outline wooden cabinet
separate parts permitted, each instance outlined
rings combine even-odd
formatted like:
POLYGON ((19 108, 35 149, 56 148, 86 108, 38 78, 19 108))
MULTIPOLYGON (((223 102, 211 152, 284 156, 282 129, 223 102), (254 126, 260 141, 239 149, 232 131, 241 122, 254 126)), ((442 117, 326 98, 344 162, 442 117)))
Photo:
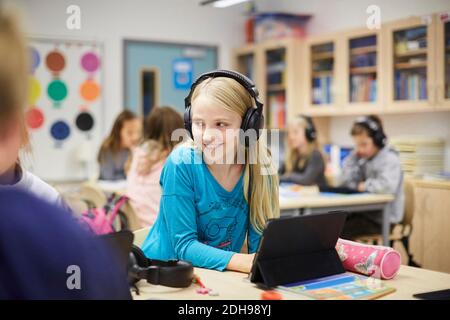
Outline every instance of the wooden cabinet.
POLYGON ((415 262, 427 269, 450 273, 450 182, 414 181, 414 211, 412 223, 412 233, 410 239, 410 251, 415 262))
POLYGON ((384 64, 382 50, 382 42, 381 33, 377 30, 371 30, 364 28, 342 33, 340 39, 343 43, 344 50, 342 54, 344 80, 340 82, 341 90, 344 94, 344 112, 348 114, 354 114, 377 113, 384 111, 383 98, 384 93, 381 85, 384 81, 384 74, 382 68, 384 64))
POLYGON ((298 72, 302 56, 300 51, 301 41, 297 39, 286 39, 275 40, 256 45, 251 45, 236 49, 234 53, 233 68, 238 71, 247 75, 254 81, 259 91, 260 99, 264 102, 265 122, 266 127, 272 129, 285 129, 287 119, 300 111, 300 100, 299 89, 302 78, 298 72))
POLYGON ((440 110, 450 110, 450 12, 435 15, 436 17, 436 67, 437 65, 436 72, 437 84, 436 82, 437 108, 440 110))
POLYGON ((300 86, 302 107, 301 111, 311 116, 324 115, 335 112, 339 112, 342 107, 343 97, 343 92, 338 90, 341 88, 338 84, 340 81, 339 77, 342 73, 340 69, 342 61, 339 61, 339 56, 338 52, 340 48, 335 36, 330 35, 320 36, 310 37, 306 39, 302 48, 304 63, 301 63, 303 67, 301 71, 305 76, 305 79, 300 86))
POLYGON ((256 81, 266 102, 267 124, 271 127, 284 127, 274 120, 277 108, 271 101, 277 101, 274 96, 284 97, 286 118, 300 112, 316 117, 322 117, 346 115, 424 112, 450 110, 450 20, 448 12, 404 19, 383 24, 380 30, 372 30, 361 28, 327 35, 311 36, 301 40, 285 39, 256 44, 236 50, 234 56, 237 70, 243 70, 245 66, 245 56, 253 55, 252 63, 256 81), (268 83, 267 75, 281 66, 272 58, 278 56, 280 61, 284 61, 284 80, 278 84, 268 83))
POLYGON ((435 51, 436 44, 435 23, 435 16, 427 16, 422 18, 415 17, 385 24, 383 27, 385 41, 384 46, 384 53, 386 57, 386 66, 384 70, 386 74, 385 88, 386 96, 386 109, 390 112, 415 111, 431 111, 436 102, 435 51))

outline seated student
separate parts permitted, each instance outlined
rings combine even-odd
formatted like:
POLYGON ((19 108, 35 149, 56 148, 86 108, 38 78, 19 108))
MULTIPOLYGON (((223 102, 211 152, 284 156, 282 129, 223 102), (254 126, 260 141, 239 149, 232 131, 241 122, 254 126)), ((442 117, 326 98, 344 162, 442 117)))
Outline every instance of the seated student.
POLYGON ((27 102, 28 64, 28 51, 24 36, 14 15, 0 7, 0 190, 11 189, 24 189, 54 204, 63 205, 62 199, 55 189, 31 173, 24 169, 19 160, 19 150, 29 148, 29 138, 24 115, 27 102))
POLYGON ((0 256, 1 265, 0 270, 0 300, 11 299, 131 299, 126 274, 110 250, 94 236, 83 229, 72 216, 59 207, 37 198, 33 195, 22 191, 8 191, 0 190, 0 256))
POLYGON ((132 160, 127 175, 127 188, 126 193, 130 200, 132 206, 143 228, 151 226, 154 222, 158 213, 161 194, 160 175, 166 159, 172 150, 180 141, 171 139, 172 134, 175 130, 184 128, 183 120, 180 114, 170 107, 155 107, 151 112, 145 122, 144 139, 143 143, 132 151, 132 160))
MULTIPOLYGON (((391 223, 398 223, 403 219, 404 209, 403 174, 398 153, 387 145, 387 138, 384 132, 381 120, 376 116, 370 116, 358 118, 352 127, 351 132, 355 145, 355 150, 344 160, 342 176, 343 182, 343 186, 363 192, 390 194, 395 195, 395 200, 386 207, 389 213, 391 223)), ((381 218, 379 214, 370 213, 364 214, 354 214, 348 216, 342 236, 344 238, 353 238, 363 234, 377 234, 381 232, 381 218)))
POLYGON ((288 182, 303 185, 326 185, 325 173, 325 163, 318 146, 315 127, 312 118, 300 115, 297 115, 288 125, 288 132, 286 160, 280 170, 280 182, 288 182))
MULTIPOLYGON (((279 216, 278 176, 263 140, 254 141, 246 148, 240 141, 239 136, 241 125, 245 129, 250 112, 256 113, 250 91, 237 81, 244 83, 242 76, 228 71, 216 71, 200 77, 192 87, 189 95, 186 99, 185 123, 194 141, 189 145, 180 145, 175 148, 168 158, 161 174, 162 195, 159 214, 143 245, 145 255, 151 258, 164 260, 176 258, 192 262, 194 266, 220 270, 232 270, 249 273, 260 240, 261 234, 267 220, 279 216), (246 236, 248 236, 248 254, 240 253, 246 236), (250 157, 257 154, 257 159, 250 157)), ((252 122, 257 126, 259 116, 254 116, 252 122)))
POLYGON ((115 121, 110 134, 104 141, 101 146, 98 156, 98 160, 100 167, 100 171, 99 180, 108 180, 112 181, 117 180, 126 180, 125 165, 130 155, 130 150, 139 143, 142 133, 142 126, 141 119, 132 112, 124 109, 117 117, 115 121))

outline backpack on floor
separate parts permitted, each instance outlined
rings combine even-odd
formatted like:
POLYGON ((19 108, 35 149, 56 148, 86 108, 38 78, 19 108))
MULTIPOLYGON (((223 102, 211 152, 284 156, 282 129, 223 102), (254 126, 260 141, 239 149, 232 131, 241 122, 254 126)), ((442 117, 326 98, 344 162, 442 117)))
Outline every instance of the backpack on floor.
POLYGON ((94 233, 98 235, 106 234, 118 231, 115 226, 119 222, 120 222, 120 230, 128 230, 128 220, 126 215, 120 210, 123 206, 129 199, 125 196, 121 196, 117 197, 114 193, 108 200, 104 207, 98 208, 90 208, 82 213, 81 220, 82 224, 88 229, 94 233), (120 219, 117 222, 116 219, 120 219))

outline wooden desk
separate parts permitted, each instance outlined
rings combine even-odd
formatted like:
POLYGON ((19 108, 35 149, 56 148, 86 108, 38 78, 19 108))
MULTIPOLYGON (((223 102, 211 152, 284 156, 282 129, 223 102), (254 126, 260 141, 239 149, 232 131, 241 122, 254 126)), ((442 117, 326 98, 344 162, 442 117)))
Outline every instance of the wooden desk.
POLYGON ((324 213, 335 210, 343 210, 351 212, 365 212, 375 210, 382 212, 382 226, 383 244, 389 246, 389 240, 390 225, 389 220, 389 212, 385 208, 388 203, 394 200, 393 195, 383 194, 372 194, 364 193, 362 194, 355 194, 347 195, 335 194, 299 195, 299 197, 280 197, 280 209, 282 214, 288 210, 298 215, 303 214, 309 214, 324 213))
MULTIPOLYGON (((137 300, 157 299, 182 300, 259 300, 261 296, 262 290, 257 288, 254 284, 246 280, 247 274, 228 271, 222 272, 207 269, 195 268, 195 274, 199 276, 205 286, 219 292, 218 296, 203 295, 196 293, 198 285, 192 285, 188 288, 180 289, 151 285, 143 281, 138 283, 141 292, 139 296, 133 294, 133 298, 137 300)), ((413 294, 450 288, 450 274, 421 269, 405 266, 401 266, 399 273, 394 280, 382 281, 391 287, 396 288, 396 292, 383 297, 380 299, 395 300, 399 300, 414 299, 413 294)), ((309 298, 282 291, 283 299, 290 300, 306 300, 309 298)))
POLYGON ((317 195, 300 196, 297 198, 286 198, 280 197, 280 209, 282 210, 304 208, 322 208, 326 207, 349 206, 367 205, 376 204, 374 205, 380 204, 384 205, 394 200, 393 195, 383 194, 374 194, 362 193, 364 194, 340 195, 338 194, 330 196, 321 194, 317 195))

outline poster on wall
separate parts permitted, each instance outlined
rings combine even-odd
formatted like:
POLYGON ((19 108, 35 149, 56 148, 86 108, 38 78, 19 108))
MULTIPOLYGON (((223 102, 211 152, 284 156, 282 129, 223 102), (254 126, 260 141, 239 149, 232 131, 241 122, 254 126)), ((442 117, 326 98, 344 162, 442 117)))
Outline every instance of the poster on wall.
POLYGON ((49 181, 58 181, 81 180, 89 178, 92 174, 95 166, 96 150, 101 141, 101 135, 103 131, 102 76, 102 56, 103 46, 100 42, 87 41, 38 38, 29 38, 29 50, 31 58, 31 65, 29 77, 29 95, 26 117, 31 139, 31 152, 23 157, 25 165, 32 172, 49 181))
POLYGON ((192 59, 188 58, 177 58, 179 59, 174 59, 173 64, 173 76, 174 88, 180 90, 185 90, 190 89, 193 81, 193 63, 192 59))

